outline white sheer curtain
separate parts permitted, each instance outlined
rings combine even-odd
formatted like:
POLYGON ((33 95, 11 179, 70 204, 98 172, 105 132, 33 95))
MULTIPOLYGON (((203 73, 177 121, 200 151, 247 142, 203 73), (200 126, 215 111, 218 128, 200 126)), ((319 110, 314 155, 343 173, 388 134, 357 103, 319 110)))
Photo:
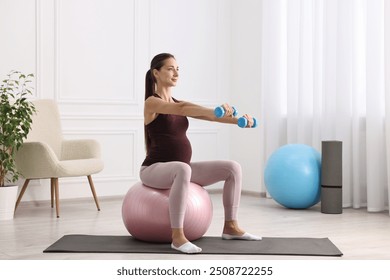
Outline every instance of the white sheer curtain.
POLYGON ((321 140, 341 140, 343 144, 343 207, 367 207, 368 211, 388 211, 390 182, 390 0, 262 0, 262 111, 264 123, 262 127, 264 162, 279 146, 289 143, 301 143, 310 145, 321 151, 321 140))

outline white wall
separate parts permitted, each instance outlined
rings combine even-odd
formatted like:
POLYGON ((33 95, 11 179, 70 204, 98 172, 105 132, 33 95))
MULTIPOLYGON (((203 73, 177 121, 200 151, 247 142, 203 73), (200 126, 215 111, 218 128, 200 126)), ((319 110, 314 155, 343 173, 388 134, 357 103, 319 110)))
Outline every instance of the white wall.
MULTIPOLYGON (((231 35, 231 2, 222 0, 197 0, 192 1, 170 0, 66 0, 0 0, 0 78, 13 69, 35 74, 35 98, 54 98, 59 104, 63 129, 65 138, 95 138, 101 143, 105 167, 104 171, 94 176, 95 186, 99 196, 123 195, 138 178, 138 169, 144 157, 143 128, 143 117, 144 76, 152 56, 160 52, 172 52, 180 65, 181 79, 175 91, 175 96, 212 107, 229 100, 230 95, 231 35)), ((226 125, 196 121, 191 121, 189 136, 193 144, 194 160, 203 160, 230 157, 230 128, 226 125)), ((60 198, 91 197, 86 178, 60 179, 60 198)), ((24 196, 24 200, 45 200, 49 198, 48 180, 34 181, 24 196)), ((232 149, 232 154, 235 158, 243 149, 232 149)), ((240 85, 233 82, 233 88, 237 89, 240 85)))
MULTIPOLYGON (((232 0, 231 33, 232 31, 231 54, 232 59, 231 76, 231 103, 236 106, 240 114, 248 113, 256 118, 259 126, 265 121, 261 118, 262 111, 261 106, 261 27, 261 1, 255 0, 232 0)), ((265 192, 261 188, 263 180, 263 167, 262 163, 264 158, 260 148, 263 143, 260 127, 254 129, 248 129, 232 128, 231 133, 231 146, 230 148, 231 158, 240 162, 243 170, 243 189, 255 192, 265 192)))

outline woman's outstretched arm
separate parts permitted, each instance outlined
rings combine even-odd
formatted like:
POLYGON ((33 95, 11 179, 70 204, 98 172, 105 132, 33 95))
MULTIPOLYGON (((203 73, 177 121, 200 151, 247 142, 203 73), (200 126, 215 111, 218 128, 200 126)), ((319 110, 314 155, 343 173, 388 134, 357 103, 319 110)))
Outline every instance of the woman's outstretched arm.
POLYGON ((159 98, 153 97, 149 97, 145 102, 145 113, 150 115, 155 114, 171 114, 185 116, 205 120, 224 123, 234 124, 238 124, 238 118, 230 116, 225 116, 221 118, 217 118, 214 113, 214 110, 209 108, 185 101, 180 101, 177 103, 173 103, 167 102, 159 98))

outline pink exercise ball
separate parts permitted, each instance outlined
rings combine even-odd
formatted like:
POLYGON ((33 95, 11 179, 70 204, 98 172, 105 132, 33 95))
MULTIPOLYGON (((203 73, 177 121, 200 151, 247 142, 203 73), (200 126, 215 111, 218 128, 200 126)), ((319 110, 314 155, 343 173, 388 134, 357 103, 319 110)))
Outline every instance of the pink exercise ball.
MULTIPOLYGON (((125 196, 122 206, 122 218, 125 226, 129 233, 135 238, 143 241, 163 243, 169 243, 172 241, 171 234, 171 228, 169 214, 169 189, 164 190, 148 187, 138 182, 131 187, 125 196)), ((191 182, 188 193, 187 204, 184 222, 184 232, 188 240, 192 241, 201 238, 207 231, 211 223, 213 212, 213 208, 211 200, 208 193, 203 187, 191 182)))

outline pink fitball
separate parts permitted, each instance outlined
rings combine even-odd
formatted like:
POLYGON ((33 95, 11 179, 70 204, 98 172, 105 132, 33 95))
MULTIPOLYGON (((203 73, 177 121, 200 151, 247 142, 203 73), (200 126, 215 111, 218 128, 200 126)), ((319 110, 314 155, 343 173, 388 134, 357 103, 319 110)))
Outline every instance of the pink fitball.
MULTIPOLYGON (((168 202, 170 189, 162 190, 148 187, 138 182, 131 187, 125 196, 122 207, 122 219, 129 233, 135 238, 143 241, 165 243, 169 243, 172 241, 171 234, 171 228, 169 214, 169 206, 168 202)), ((213 212, 213 208, 211 200, 208 193, 203 187, 191 182, 189 188, 187 200, 187 205, 184 222, 184 233, 188 240, 191 241, 198 239, 204 235, 208 229, 211 223, 213 212)))

